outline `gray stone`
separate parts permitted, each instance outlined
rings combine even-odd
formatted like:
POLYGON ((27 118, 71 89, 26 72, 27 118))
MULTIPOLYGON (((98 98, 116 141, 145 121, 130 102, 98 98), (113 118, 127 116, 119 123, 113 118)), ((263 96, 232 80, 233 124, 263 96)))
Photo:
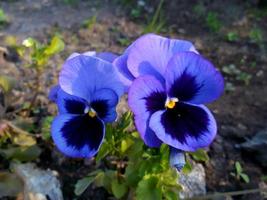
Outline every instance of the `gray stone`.
POLYGON ((15 164, 14 167, 15 173, 23 180, 24 184, 24 200, 45 200, 49 199, 47 198, 48 196, 50 200, 63 200, 63 197, 62 192, 60 188, 60 183, 57 178, 57 172, 55 171, 38 169, 33 163, 28 163, 26 164, 15 164))
POLYGON ((202 164, 194 164, 193 166, 193 170, 188 174, 187 175, 182 173, 180 173, 180 177, 179 180, 183 190, 184 191, 180 192, 180 198, 183 199, 191 198, 195 196, 199 196, 207 194, 206 193, 206 188, 205 173, 204 166, 203 168, 202 164))

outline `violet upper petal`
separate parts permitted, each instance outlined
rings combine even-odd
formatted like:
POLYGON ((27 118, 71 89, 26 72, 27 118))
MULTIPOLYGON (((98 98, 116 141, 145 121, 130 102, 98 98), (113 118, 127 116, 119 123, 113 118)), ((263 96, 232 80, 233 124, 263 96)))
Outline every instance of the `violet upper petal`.
POLYGON ((57 94, 59 89, 60 89, 60 86, 58 85, 53 86, 51 87, 48 95, 48 99, 53 102, 56 102, 57 98, 57 94))
POLYGON ((213 140, 215 136, 217 131, 217 127, 216 122, 213 116, 210 111, 206 107, 202 105, 198 106, 189 104, 181 103, 177 103, 175 109, 168 109, 165 111, 158 111, 152 115, 150 121, 149 126, 155 133, 160 140, 165 143, 177 149, 185 151, 195 151, 200 148, 207 147, 213 140))
POLYGON ((123 94, 123 89, 124 91, 123 85, 119 80, 117 72, 112 64, 95 57, 86 56, 82 55, 79 55, 66 61, 63 66, 62 70, 59 77, 59 84, 62 89, 69 94, 82 98, 90 102, 91 98, 95 91, 104 88, 108 88, 113 90, 119 97, 123 94))
POLYGON ((80 53, 75 52, 70 55, 67 59, 68 60, 80 55, 91 56, 96 57, 108 62, 112 63, 112 62, 119 56, 115 54, 110 52, 100 52, 98 53, 94 51, 86 51, 88 52, 80 53))
POLYGON ((146 75, 147 76, 142 76, 134 80, 134 81, 129 90, 128 97, 128 102, 130 109, 134 112, 135 123, 136 127, 145 143, 151 147, 158 147, 162 142, 156 137, 154 132, 150 129, 148 125, 150 117, 153 113, 159 110, 164 109, 164 105, 166 97, 163 86, 157 79, 152 76, 146 75))
POLYGON ((135 78, 129 70, 127 64, 127 62, 129 51, 132 45, 128 47, 122 55, 116 58, 113 62, 113 64, 116 68, 118 70, 120 79, 124 85, 125 86, 124 91, 127 92, 132 82, 135 78))
POLYGON ((162 77, 158 80, 164 80, 164 76, 165 70, 169 61, 174 54, 178 52, 191 51, 197 52, 196 51, 192 43, 188 41, 182 40, 170 39, 153 34, 146 34, 135 41, 130 50, 128 58, 127 63, 128 68, 134 77, 137 77, 141 75, 149 74, 158 77, 162 77))
POLYGON ((104 60, 111 63, 118 57, 118 55, 110 52, 99 52, 98 54, 97 52, 95 56, 102 59, 103 60, 104 60))
POLYGON ((53 139, 56 145, 60 151, 68 156, 72 157, 87 158, 93 157, 97 153, 99 148, 102 143, 104 136, 104 125, 102 121, 96 117, 92 118, 88 115, 77 115, 63 114, 65 115, 60 115, 55 118, 52 124, 51 130, 53 139))
POLYGON ((166 81, 166 87, 169 97, 177 97, 181 101, 183 101, 195 104, 202 104, 211 102, 215 100, 223 93, 224 87, 224 82, 223 78, 221 74, 210 62, 199 55, 191 52, 184 52, 175 54, 168 64, 165 75, 166 81))

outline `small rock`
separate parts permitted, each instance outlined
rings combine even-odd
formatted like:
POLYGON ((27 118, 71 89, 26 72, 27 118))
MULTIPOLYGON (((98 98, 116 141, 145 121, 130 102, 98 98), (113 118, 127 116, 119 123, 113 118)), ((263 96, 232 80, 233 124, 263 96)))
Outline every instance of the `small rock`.
POLYGON ((265 199, 267 199, 267 184, 263 181, 262 180, 259 184, 259 188, 262 190, 260 194, 261 194, 261 196, 265 199))
POLYGON ((38 169, 35 165, 36 164, 28 163, 26 164, 15 164, 14 167, 15 173, 23 180, 24 184, 24 200, 49 200, 47 199, 54 200, 63 200, 63 197, 62 192, 60 188, 60 184, 56 176, 57 172, 55 171, 38 169))
POLYGON ((260 131, 252 138, 246 142, 243 143, 239 145, 243 150, 248 151, 254 153, 256 160, 260 162, 261 165, 266 167, 267 165, 267 156, 266 152, 267 146, 267 129, 260 131))
POLYGON ((187 175, 181 173, 180 176, 179 180, 181 185, 182 185, 183 190, 184 191, 180 192, 180 198, 183 199, 191 198, 195 196, 205 195, 206 193, 206 189, 205 172, 204 167, 201 165, 203 164, 196 164, 193 166, 193 170, 188 174, 185 174, 187 175))

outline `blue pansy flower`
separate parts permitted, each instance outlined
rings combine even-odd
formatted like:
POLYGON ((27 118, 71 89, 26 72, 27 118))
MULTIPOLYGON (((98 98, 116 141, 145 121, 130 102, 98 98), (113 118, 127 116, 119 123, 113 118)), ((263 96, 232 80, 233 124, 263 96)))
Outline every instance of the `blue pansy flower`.
POLYGON ((197 51, 191 42, 185 40, 171 39, 166 38, 155 34, 150 33, 142 36, 135 41, 125 50, 123 54, 117 57, 113 62, 116 67, 120 73, 119 73, 121 81, 124 83, 126 93, 134 80, 141 75, 145 75, 149 74, 155 76, 159 81, 164 82, 164 77, 165 69, 169 60, 175 53, 187 51, 191 51, 197 53, 197 51))
POLYGON ((84 157, 88 158, 93 156, 97 153, 105 135, 105 122, 113 122, 116 118, 116 106, 120 97, 123 93, 123 87, 119 79, 115 69, 111 63, 112 60, 109 56, 108 59, 102 59, 97 56, 89 54, 73 54, 64 64, 59 76, 59 85, 53 88, 50 93, 50 99, 56 102, 58 106, 59 114, 54 120, 51 127, 52 137, 56 145, 61 152, 72 157, 84 157))
POLYGON ((114 63, 120 71, 125 80, 126 88, 129 87, 128 100, 129 105, 134 114, 136 127, 145 143, 151 147, 158 147, 163 143, 168 144, 171 148, 170 160, 172 165, 181 167, 180 162, 184 163, 184 159, 181 155, 181 151, 195 151, 200 148, 207 147, 213 140, 216 134, 217 130, 216 122, 211 112, 203 104, 209 103, 215 100, 222 94, 224 87, 224 81, 219 71, 207 60, 200 56, 191 43, 187 41, 169 39, 152 34, 148 34, 140 38, 129 47, 125 54, 115 59, 114 63))

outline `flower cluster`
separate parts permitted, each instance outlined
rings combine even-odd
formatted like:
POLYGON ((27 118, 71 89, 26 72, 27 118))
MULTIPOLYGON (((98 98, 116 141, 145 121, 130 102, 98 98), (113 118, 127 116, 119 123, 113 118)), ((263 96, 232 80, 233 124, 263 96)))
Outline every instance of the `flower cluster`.
POLYGON ((123 54, 117 57, 113 54, 105 53, 73 54, 65 63, 59 77, 59 85, 52 89, 50 96, 58 104, 59 114, 55 119, 52 126, 52 136, 59 149, 67 155, 75 157, 90 157, 96 154, 104 137, 104 122, 113 122, 116 118, 115 108, 122 93, 128 93, 128 104, 134 115, 135 125, 141 137, 148 147, 159 147, 163 142, 171 147, 171 164, 179 168, 183 158, 181 151, 193 151, 208 146, 213 140, 217 131, 216 121, 210 111, 204 104, 214 101, 222 94, 224 87, 224 81, 219 71, 207 60, 200 55, 190 41, 170 39, 153 34, 148 34, 139 38, 128 47, 123 54))

